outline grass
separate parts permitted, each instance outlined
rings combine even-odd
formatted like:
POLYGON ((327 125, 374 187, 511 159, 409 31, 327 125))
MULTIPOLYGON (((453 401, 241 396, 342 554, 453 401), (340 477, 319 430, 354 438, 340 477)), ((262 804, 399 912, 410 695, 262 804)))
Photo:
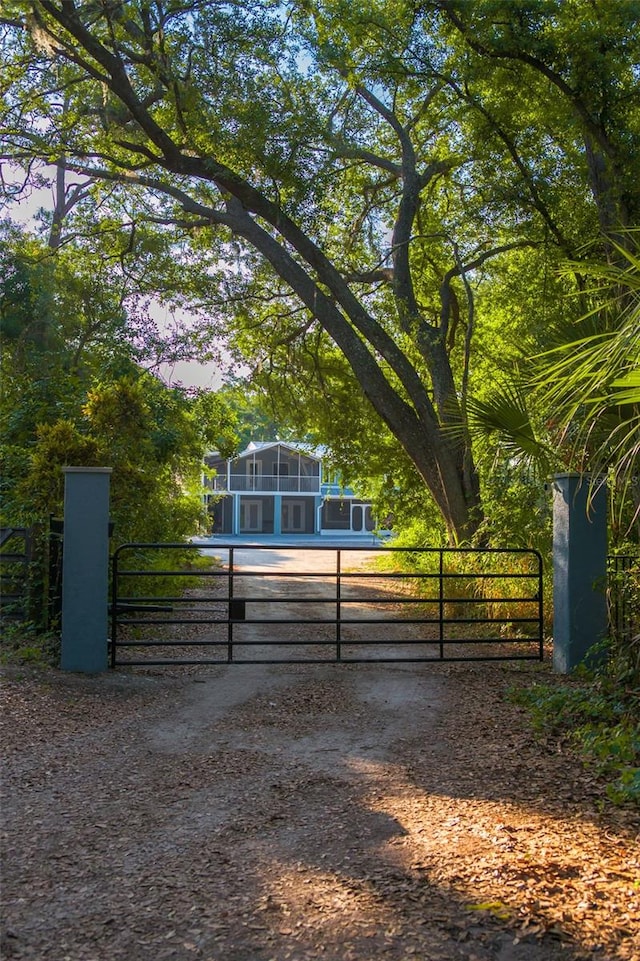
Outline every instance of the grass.
POLYGON ((177 595, 186 590, 199 585, 204 573, 222 567, 219 558, 212 556, 205 556, 188 549, 181 551, 156 550, 148 551, 139 549, 124 555, 120 570, 139 572, 127 576, 119 574, 118 594, 122 597, 150 596, 160 599, 164 596, 177 595))
POLYGON ((44 632, 31 622, 23 622, 2 626, 2 640, 0 644, 0 665, 29 665, 33 667, 58 667, 60 658, 60 636, 54 632, 48 631, 44 632))

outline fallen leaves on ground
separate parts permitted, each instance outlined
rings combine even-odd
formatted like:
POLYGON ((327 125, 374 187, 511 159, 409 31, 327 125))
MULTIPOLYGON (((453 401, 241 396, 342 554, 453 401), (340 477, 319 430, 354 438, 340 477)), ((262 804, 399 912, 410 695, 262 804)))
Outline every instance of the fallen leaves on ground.
POLYGON ((574 757, 535 740, 521 711, 504 698, 509 685, 530 683, 538 666, 463 665, 381 665, 141 670, 88 679, 49 671, 8 672, 4 680, 2 721, 5 758, 4 909, 3 957, 47 961, 156 961, 197 958, 207 961, 303 961, 307 959, 518 961, 635 961, 640 955, 639 819, 634 810, 610 808, 603 800, 602 787, 574 757))

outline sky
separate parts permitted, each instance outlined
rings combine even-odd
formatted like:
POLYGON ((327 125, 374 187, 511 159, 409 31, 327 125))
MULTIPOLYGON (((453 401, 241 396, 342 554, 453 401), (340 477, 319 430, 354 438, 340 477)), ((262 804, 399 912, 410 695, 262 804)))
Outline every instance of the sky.
POLYGON ((215 362, 200 364, 195 361, 181 361, 170 364, 161 364, 157 371, 159 377, 170 386, 181 384, 186 387, 195 387, 213 390, 219 389, 222 383, 222 377, 219 365, 215 362))
MULTIPOLYGON (((194 360, 161 364, 154 372, 169 386, 180 384, 185 387, 193 387, 205 389, 216 390, 222 385, 224 371, 216 361, 201 363, 194 360)), ((29 229, 33 229, 37 226, 34 218, 37 211, 42 208, 52 208, 54 204, 53 191, 48 188, 40 188, 32 191, 28 198, 12 205, 8 211, 11 220, 16 223, 29 229)), ((159 305, 154 315, 154 319, 162 330, 163 318, 167 316, 166 310, 159 305)))

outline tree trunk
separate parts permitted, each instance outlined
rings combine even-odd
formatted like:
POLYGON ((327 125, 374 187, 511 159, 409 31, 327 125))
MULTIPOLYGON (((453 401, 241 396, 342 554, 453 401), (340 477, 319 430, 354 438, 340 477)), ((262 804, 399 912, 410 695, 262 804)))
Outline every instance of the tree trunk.
MULTIPOLYGON (((332 338, 346 358, 367 399, 400 443, 422 477, 443 517, 452 543, 467 542, 473 538, 482 520, 479 488, 475 471, 469 472, 469 453, 465 448, 462 432, 442 428, 423 384, 413 382, 407 385, 413 404, 402 398, 386 378, 373 352, 332 300, 320 289, 309 275, 278 242, 251 217, 236 208, 228 223, 232 230, 247 239, 269 262, 278 275, 287 283, 332 338), (468 477, 475 477, 475 482, 469 484, 468 477)), ((411 368, 405 372, 415 382, 418 374, 411 368)), ((354 323, 362 327, 361 318, 356 318, 354 323)), ((445 371, 449 360, 444 354, 445 371)), ((448 380, 444 371, 441 379, 448 380)))

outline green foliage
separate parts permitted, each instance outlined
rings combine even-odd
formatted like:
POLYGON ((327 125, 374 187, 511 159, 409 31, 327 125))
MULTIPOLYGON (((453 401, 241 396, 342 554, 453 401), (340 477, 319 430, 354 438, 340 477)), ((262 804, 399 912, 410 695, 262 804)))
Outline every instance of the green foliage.
POLYGON ((21 664, 33 667, 47 667, 58 666, 60 657, 60 636, 53 632, 43 632, 39 624, 28 622, 23 622, 16 625, 3 626, 2 639, 0 646, 0 664, 21 664))
POLYGON ((28 506, 28 512, 35 518, 45 519, 49 514, 60 515, 62 511, 64 488, 63 466, 101 466, 99 446, 94 438, 81 434, 70 421, 59 421, 53 424, 42 424, 36 430, 36 436, 30 457, 31 462, 28 473, 17 485, 16 500, 28 506))
POLYGON ((144 576, 123 578, 119 586, 119 594, 122 598, 146 596, 157 598, 180 596, 184 591, 202 586, 202 574, 222 565, 217 557, 199 555, 193 550, 169 550, 136 548, 135 550, 127 550, 122 557, 121 565, 126 569, 146 572, 144 576))
POLYGON ((240 436, 240 416, 235 396, 222 389, 218 392, 200 392, 195 398, 191 407, 192 416, 195 424, 207 449, 218 451, 222 457, 228 458, 234 456, 245 446, 240 436))
POLYGON ((388 513, 392 516, 394 536, 393 546, 402 547, 421 547, 444 546, 447 541, 446 532, 435 506, 430 502, 417 484, 412 490, 394 489, 375 501, 377 515, 384 516, 384 507, 388 508, 388 513))
POLYGON ((118 279, 110 280, 96 251, 76 250, 76 266, 68 249, 53 252, 25 233, 5 228, 0 256, 4 273, 0 285, 0 319, 3 333, 1 421, 3 430, 2 462, 3 516, 10 523, 45 522, 49 514, 62 514, 63 466, 112 466, 112 512, 116 527, 116 540, 176 540, 195 532, 201 517, 200 470, 203 452, 214 436, 231 450, 235 442, 232 415, 224 402, 203 394, 192 397, 182 390, 168 388, 136 363, 136 327, 122 306, 118 279))
POLYGON ((479 532, 489 546, 498 547, 506 546, 537 549, 543 555, 546 566, 550 568, 552 540, 552 512, 551 499, 545 488, 545 481, 536 473, 530 474, 517 465, 508 465, 497 459, 484 471, 483 495, 486 506, 486 519, 479 532))
POLYGON ((36 563, 31 574, 30 598, 39 627, 46 622, 47 591, 46 536, 49 515, 63 516, 64 466, 111 466, 111 516, 115 526, 112 547, 124 541, 175 541, 189 537, 205 519, 201 495, 201 456, 214 436, 231 451, 236 441, 232 415, 225 401, 170 388, 136 364, 135 326, 126 332, 127 315, 104 274, 92 277, 87 270, 94 256, 77 250, 79 266, 74 271, 68 251, 53 253, 29 235, 6 229, 0 259, 4 272, 0 280, 0 318, 2 330, 2 395, 0 400, 2 513, 3 524, 36 527, 36 563))
POLYGON ((581 671, 581 679, 552 686, 538 684, 513 692, 513 699, 528 708, 537 731, 553 737, 567 737, 582 755, 585 761, 606 783, 606 794, 613 803, 620 804, 630 802, 640 806, 640 687, 637 676, 635 687, 623 682, 617 674, 614 659, 609 665, 593 673, 581 671))
MULTIPOLYGON (((534 353, 513 365, 514 382, 495 385, 482 395, 469 399, 470 430, 477 442, 477 459, 481 465, 494 450, 495 463, 502 459, 501 475, 508 473, 504 461, 517 466, 520 474, 526 469, 533 483, 539 483, 554 470, 588 471, 598 476, 608 476, 616 495, 612 500, 611 529, 628 535, 640 515, 640 502, 636 466, 640 448, 640 397, 637 368, 640 363, 640 261, 636 252, 612 241, 617 263, 595 262, 563 265, 565 275, 579 270, 590 287, 579 296, 581 305, 589 304, 588 311, 570 322, 557 323, 550 331, 554 346, 542 353, 534 353)), ((626 233, 627 244, 635 243, 634 233, 626 233)), ((487 484, 493 471, 484 469, 483 476, 487 484)), ((496 519, 485 498, 488 518, 496 519)))
MULTIPOLYGON (((555 349, 544 357, 544 368, 536 381, 552 420, 555 434, 566 448, 573 461, 596 474, 609 470, 621 493, 618 508, 622 511, 626 500, 632 501, 636 519, 640 514, 640 495, 637 488, 637 462, 640 455, 640 383, 637 376, 640 363, 640 257, 637 250, 615 244, 617 263, 591 264, 585 273, 593 285, 590 295, 594 306, 582 320, 582 326, 588 323, 592 330, 555 349)), ((637 239, 633 232, 625 235, 627 244, 635 244, 637 239)))
MULTIPOLYGON (((52 159, 73 176, 50 219, 41 219, 59 263, 53 301, 45 283, 29 287, 20 263, 7 290, 6 332, 14 344, 41 341, 62 329, 75 348, 66 368, 80 395, 88 360, 113 351, 117 329, 137 358, 152 361, 160 340, 144 311, 143 301, 158 298, 174 312, 187 306, 199 319, 195 330, 177 329, 172 347, 210 355, 222 339, 302 436, 330 444, 346 477, 376 475, 382 497, 395 488, 417 502, 413 487, 426 486, 452 540, 493 535, 505 522, 484 473, 494 468, 482 445, 492 448, 506 477, 516 458, 556 460, 556 437, 547 417, 512 386, 495 392, 495 384, 529 383, 527 357, 551 349, 560 317, 583 310, 585 239, 597 238, 596 254, 606 263, 639 219, 638 4, 504 0, 346 3, 342 0, 306 0, 283 9, 267 0, 232 7, 185 2, 94 6, 8 0, 0 41, 4 57, 0 125, 5 152, 33 183, 52 159), (25 322, 21 303, 37 303, 48 324, 25 322), (569 276, 557 277, 559 258, 575 263, 569 276), (576 293, 578 307, 561 298, 576 293), (490 494, 483 509, 479 488, 490 494)), ((610 384, 619 409, 633 402, 634 371, 624 369, 610 384)), ((613 456, 634 423, 603 432, 613 456)), ((171 432, 162 423, 152 446, 172 450, 171 432)), ((234 429, 211 432, 210 445, 222 450, 234 429)), ((514 524, 517 540, 530 540, 521 512, 514 524)), ((91 370, 91 386, 104 381, 104 368, 91 370)), ((75 419, 67 409, 45 420, 75 419)))
POLYGON ((517 385, 507 385, 502 389, 483 398, 478 397, 470 399, 467 407, 470 419, 470 430, 488 442, 497 435, 504 463, 513 459, 537 481, 548 476, 550 465, 555 459, 555 453, 543 444, 536 436, 530 418, 524 393, 517 385))

